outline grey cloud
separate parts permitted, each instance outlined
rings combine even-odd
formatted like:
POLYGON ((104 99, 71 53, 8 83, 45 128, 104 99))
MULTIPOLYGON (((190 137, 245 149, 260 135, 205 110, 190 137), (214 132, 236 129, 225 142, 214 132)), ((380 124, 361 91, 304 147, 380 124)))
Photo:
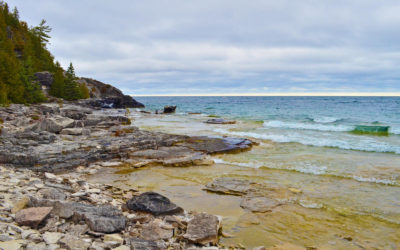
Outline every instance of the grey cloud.
POLYGON ((48 0, 10 0, 8 4, 19 7, 21 18, 35 25, 44 17, 53 28, 50 50, 65 67, 71 60, 76 67, 78 74, 94 78, 114 84, 130 94, 227 93, 298 92, 318 92, 331 91, 372 92, 376 91, 399 92, 400 36, 398 29, 400 25, 400 2, 396 0, 373 1, 369 0, 337 1, 295 0, 274 1, 270 0, 239 1, 235 0, 170 1, 88 0, 74 1, 48 0))

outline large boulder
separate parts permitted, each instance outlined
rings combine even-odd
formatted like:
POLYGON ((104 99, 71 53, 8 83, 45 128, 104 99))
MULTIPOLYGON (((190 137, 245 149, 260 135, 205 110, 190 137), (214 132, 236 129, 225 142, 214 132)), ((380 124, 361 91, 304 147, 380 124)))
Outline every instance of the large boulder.
POLYGON ((69 128, 73 126, 76 122, 74 120, 66 117, 58 116, 53 116, 55 117, 47 118, 37 123, 32 127, 30 129, 35 132, 46 131, 53 133, 58 133, 65 128, 69 128))
POLYGON ((38 206, 49 206, 53 207, 52 215, 53 214, 61 218, 70 219, 70 218, 77 222, 82 221, 86 223, 92 231, 104 233, 109 233, 118 232, 124 229, 126 225, 126 218, 122 216, 122 212, 110 205, 98 206, 91 205, 74 202, 68 202, 52 200, 41 199, 31 198, 31 202, 30 205, 35 207, 38 206))
POLYGON ((52 210, 52 207, 35 207, 31 208, 23 209, 17 212, 15 218, 16 222, 20 225, 34 227, 36 228, 40 224, 47 218, 52 210))
POLYGON ((166 215, 179 214, 183 212, 182 208, 173 203, 166 197, 154 192, 146 192, 142 194, 134 197, 128 201, 126 205, 130 210, 150 213, 154 215, 166 215))
POLYGON ((39 72, 35 73, 35 76, 37 80, 40 84, 41 85, 47 87, 45 88, 50 88, 54 80, 52 73, 51 73, 47 71, 42 71, 44 72, 39 72))

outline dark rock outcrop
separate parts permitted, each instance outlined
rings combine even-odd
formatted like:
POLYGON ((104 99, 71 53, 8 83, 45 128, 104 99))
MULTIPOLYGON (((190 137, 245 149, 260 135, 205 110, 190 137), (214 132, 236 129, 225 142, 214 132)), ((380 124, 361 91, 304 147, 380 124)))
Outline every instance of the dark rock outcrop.
POLYGON ((35 76, 37 80, 40 84, 40 85, 45 86, 48 88, 50 88, 54 80, 53 74, 47 71, 42 71, 44 72, 37 72, 36 71, 35 76))
POLYGON ((154 215, 169 215, 178 214, 183 212, 182 208, 173 203, 166 197, 154 192, 146 192, 138 196, 132 198, 131 200, 127 201, 127 206, 130 210, 150 213, 154 215))
POLYGON ((164 114, 173 113, 176 111, 176 107, 178 106, 165 106, 163 110, 163 112, 164 114))

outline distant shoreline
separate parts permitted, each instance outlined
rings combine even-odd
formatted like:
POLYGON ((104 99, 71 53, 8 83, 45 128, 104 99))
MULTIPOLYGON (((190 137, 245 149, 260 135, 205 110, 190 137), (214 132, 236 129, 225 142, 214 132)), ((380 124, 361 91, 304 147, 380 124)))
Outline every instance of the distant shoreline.
POLYGON ((400 93, 280 93, 262 94, 256 93, 258 94, 149 94, 143 95, 139 94, 131 95, 129 96, 136 97, 206 97, 211 96, 216 97, 220 96, 223 97, 227 96, 227 97, 231 96, 238 97, 242 96, 245 97, 275 97, 273 96, 280 97, 297 97, 295 96, 304 97, 400 97, 400 93))

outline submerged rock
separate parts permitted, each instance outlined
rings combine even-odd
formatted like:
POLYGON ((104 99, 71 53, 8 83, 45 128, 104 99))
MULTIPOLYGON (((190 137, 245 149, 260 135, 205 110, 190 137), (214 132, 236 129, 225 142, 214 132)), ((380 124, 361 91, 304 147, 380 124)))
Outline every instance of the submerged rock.
POLYGON ((169 215, 178 214, 183 212, 182 208, 173 203, 166 197, 154 192, 146 192, 129 200, 126 204, 129 209, 135 211, 145 212, 150 213, 154 215, 169 215))
POLYGON ((237 122, 232 120, 227 120, 220 118, 213 118, 215 119, 210 119, 205 122, 205 123, 212 124, 234 124, 237 122))
POLYGON ((201 151, 209 154, 226 153, 230 153, 239 152, 247 150, 251 148, 253 144, 250 140, 242 138, 222 137, 224 138, 216 137, 194 136, 180 142, 175 145, 184 146, 190 148, 196 151, 201 151))
POLYGON ((205 190, 212 192, 233 195, 244 195, 252 191, 252 185, 256 183, 247 180, 243 180, 226 177, 221 177, 223 178, 219 178, 215 179, 211 182, 206 185, 205 190))
POLYGON ((219 217, 212 215, 204 213, 200 213, 194 215, 193 219, 189 221, 186 233, 185 233, 183 237, 195 243, 205 245, 210 243, 215 245, 218 241, 218 236, 221 225, 221 221, 219 217))
POLYGON ((243 208, 251 211, 252 212, 262 212, 260 213, 268 212, 272 211, 274 208, 280 205, 280 203, 273 199, 272 199, 265 197, 245 197, 242 201, 240 205, 243 208))

